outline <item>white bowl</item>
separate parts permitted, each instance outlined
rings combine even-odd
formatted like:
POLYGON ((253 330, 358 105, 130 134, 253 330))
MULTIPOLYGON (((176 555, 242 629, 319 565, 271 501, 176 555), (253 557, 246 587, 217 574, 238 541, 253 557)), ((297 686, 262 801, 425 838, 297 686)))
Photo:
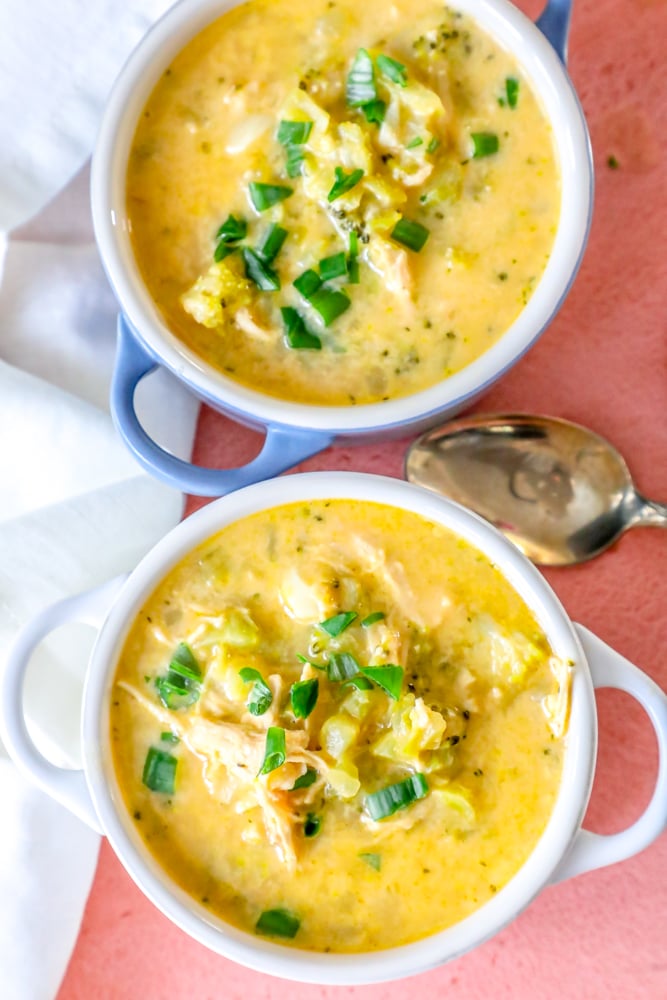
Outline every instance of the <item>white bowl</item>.
POLYGON ((236 5, 235 0, 181 0, 152 28, 127 62, 112 91, 103 120, 93 160, 91 189, 95 233, 102 260, 122 311, 118 352, 112 392, 112 413, 123 438, 143 466, 153 474, 188 493, 216 495, 285 470, 331 444, 377 440, 419 431, 468 407, 516 363, 541 335, 560 307, 579 268, 589 230, 593 199, 593 167, 585 118, 563 63, 570 0, 551 0, 539 22, 552 41, 507 0, 460 0, 456 7, 471 17, 517 59, 542 105, 552 128, 562 184, 561 212, 552 252, 544 273, 527 305, 503 336, 478 359, 437 385, 404 398, 357 406, 318 406, 281 400, 240 385, 201 359, 170 331, 141 279, 130 242, 126 206, 126 169, 136 123, 155 84, 176 54, 211 21, 236 5), (161 364, 185 382, 199 398, 238 421, 268 432, 262 455, 241 470, 203 470, 167 454, 143 430, 134 411, 134 392, 140 380, 161 364))
POLYGON ((416 974, 453 958, 489 938, 516 916, 546 884, 627 858, 652 842, 667 825, 667 698, 648 677, 582 627, 573 624, 541 575, 523 555, 489 524, 458 505, 398 480, 354 473, 317 473, 287 477, 251 486, 207 506, 172 530, 142 561, 130 576, 52 606, 22 630, 10 651, 0 695, 0 731, 7 750, 19 766, 44 789, 106 835, 123 865, 147 897, 178 926, 210 949, 253 969, 294 980, 330 984, 363 984, 416 974), (496 565, 534 613, 556 654, 574 662, 571 715, 560 788, 549 823, 529 858, 508 884, 473 914, 448 929, 408 945, 364 954, 324 954, 278 945, 239 930, 218 919, 170 880, 143 844, 123 803, 110 758, 109 703, 117 660, 130 627, 146 598, 175 564, 200 543, 230 523, 269 507, 316 498, 351 498, 399 506, 448 527, 482 551, 496 565), (597 733, 594 687, 611 686, 628 692, 643 705, 654 727, 659 747, 659 771, 653 796, 643 815, 628 829, 607 837, 581 830, 595 769, 597 733), (68 620, 82 620, 100 627, 87 675, 82 711, 83 772, 63 771, 46 761, 32 745, 23 716, 22 694, 24 675, 33 649, 46 634, 68 620))

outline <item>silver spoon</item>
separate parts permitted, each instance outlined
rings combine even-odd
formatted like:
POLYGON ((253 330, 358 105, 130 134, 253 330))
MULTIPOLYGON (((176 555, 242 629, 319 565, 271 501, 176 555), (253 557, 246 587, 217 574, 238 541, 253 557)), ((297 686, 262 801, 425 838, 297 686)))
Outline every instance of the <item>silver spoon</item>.
POLYGON ((641 525, 667 528, 667 505, 649 501, 637 492, 625 462, 616 449, 602 437, 577 424, 555 418, 517 414, 503 415, 477 415, 457 420, 423 434, 409 447, 404 468, 407 480, 460 502, 494 524, 534 562, 543 565, 566 565, 586 561, 609 547, 628 528, 641 525))

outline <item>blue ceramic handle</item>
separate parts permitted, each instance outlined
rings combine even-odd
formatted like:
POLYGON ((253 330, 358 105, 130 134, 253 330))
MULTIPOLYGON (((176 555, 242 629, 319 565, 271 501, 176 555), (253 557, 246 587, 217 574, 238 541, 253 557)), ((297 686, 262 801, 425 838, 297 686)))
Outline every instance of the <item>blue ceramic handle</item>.
POLYGON ((564 64, 567 60, 567 47, 569 28, 573 4, 574 0, 548 0, 544 10, 535 23, 554 48, 564 64))
POLYGON ((275 476, 328 447, 332 441, 332 435, 277 426, 269 426, 263 448, 256 458, 242 467, 224 470, 197 466, 172 455, 157 444, 141 426, 134 407, 134 397, 139 381, 157 368, 158 364, 134 335, 125 317, 121 313, 118 323, 118 340, 116 362, 112 380, 110 401, 112 417, 123 439, 142 467, 157 478, 185 493, 203 496, 220 496, 249 484, 275 476))

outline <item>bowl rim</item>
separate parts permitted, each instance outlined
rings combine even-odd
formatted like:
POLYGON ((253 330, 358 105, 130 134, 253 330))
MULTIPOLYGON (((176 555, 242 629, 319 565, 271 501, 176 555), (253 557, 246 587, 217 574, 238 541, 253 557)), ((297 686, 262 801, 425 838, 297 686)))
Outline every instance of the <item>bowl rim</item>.
POLYGON ((117 856, 140 889, 171 921, 208 948, 251 969, 295 981, 336 985, 358 985, 402 978, 436 967, 488 939, 518 915, 542 889, 569 848, 583 820, 593 778, 597 740, 595 701, 586 659, 573 625, 558 599, 536 568, 496 529, 464 507, 400 480, 363 473, 318 472, 298 474, 254 484, 209 504, 179 524, 145 556, 123 585, 98 635, 84 686, 82 729, 84 771, 99 822, 117 856), (172 882, 143 844, 124 804, 110 760, 108 704, 117 660, 128 632, 143 603, 170 569, 195 547, 227 525, 263 509, 314 499, 348 498, 398 506, 449 527, 487 555, 528 604, 545 631, 556 654, 575 661, 569 730, 559 794, 542 836, 523 866, 497 894, 461 922, 413 943, 379 951, 350 954, 313 952, 280 945, 224 923, 172 882))
POLYGON ((471 16, 516 57, 538 97, 551 124, 561 176, 561 212, 549 263, 528 303, 508 330, 483 354, 460 371, 425 390, 401 398, 353 406, 325 406, 279 399, 231 380, 189 349, 168 328, 142 282, 130 245, 125 209, 125 169, 136 121, 161 72, 188 41, 214 19, 245 0, 181 0, 152 27, 128 59, 111 92, 101 125, 92 161, 91 200, 95 235, 104 267, 118 301, 136 335, 157 361, 185 382, 200 397, 232 415, 251 418, 261 423, 345 434, 397 427, 460 407, 482 393, 520 359, 545 330, 565 298, 581 263, 591 221, 593 198, 593 172, 590 142, 581 106, 565 68, 554 48, 532 21, 507 0, 459 0, 457 8, 471 16))

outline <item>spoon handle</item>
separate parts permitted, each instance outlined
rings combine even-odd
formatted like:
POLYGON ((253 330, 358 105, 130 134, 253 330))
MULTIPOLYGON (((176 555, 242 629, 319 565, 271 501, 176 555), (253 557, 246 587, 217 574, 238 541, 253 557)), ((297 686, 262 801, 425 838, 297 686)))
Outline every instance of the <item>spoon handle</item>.
POLYGON ((641 502, 633 519, 632 526, 640 525, 667 528, 667 505, 655 501, 651 501, 641 497, 641 502))

